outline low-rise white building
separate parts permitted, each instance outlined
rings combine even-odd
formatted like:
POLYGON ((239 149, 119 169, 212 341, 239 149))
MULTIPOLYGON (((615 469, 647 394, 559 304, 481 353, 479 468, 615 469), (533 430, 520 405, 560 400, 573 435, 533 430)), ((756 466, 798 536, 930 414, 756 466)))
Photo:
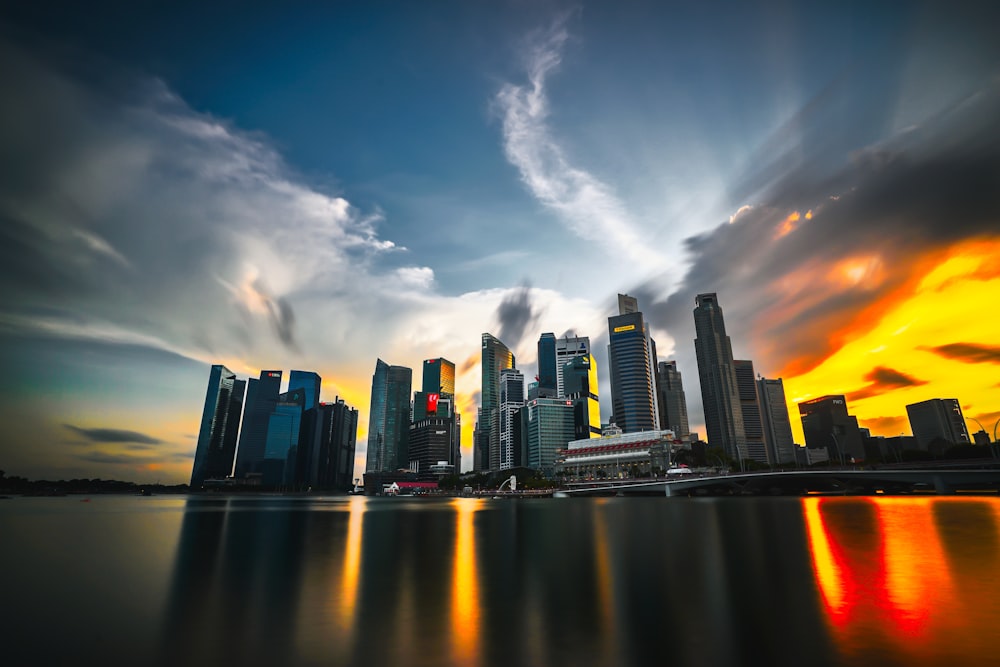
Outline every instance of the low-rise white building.
POLYGON ((601 437, 571 441, 556 460, 556 470, 569 479, 629 478, 663 473, 670 468, 670 453, 676 439, 672 430, 653 430, 622 434, 620 429, 613 427, 604 429, 601 437))

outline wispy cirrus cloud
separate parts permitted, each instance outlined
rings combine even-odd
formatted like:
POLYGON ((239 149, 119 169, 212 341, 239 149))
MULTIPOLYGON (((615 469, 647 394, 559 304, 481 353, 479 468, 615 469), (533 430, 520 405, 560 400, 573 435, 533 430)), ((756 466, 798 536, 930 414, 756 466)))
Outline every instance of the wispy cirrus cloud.
POLYGON ((951 343, 942 345, 922 348, 945 358, 971 363, 989 363, 1000 364, 1000 346, 971 343, 951 343))
POLYGON ((625 205, 616 195, 613 187, 593 174, 571 162, 564 148, 556 138, 549 123, 550 107, 546 89, 546 80, 561 64, 563 46, 569 38, 566 22, 570 14, 563 14, 548 29, 532 34, 527 42, 526 66, 528 82, 520 85, 509 83, 502 86, 494 101, 502 117, 504 151, 507 158, 519 171, 522 180, 532 194, 545 206, 554 212, 566 227, 583 239, 609 245, 609 250, 635 263, 643 270, 653 270, 657 265, 656 256, 644 245, 635 220, 631 217, 625 205))

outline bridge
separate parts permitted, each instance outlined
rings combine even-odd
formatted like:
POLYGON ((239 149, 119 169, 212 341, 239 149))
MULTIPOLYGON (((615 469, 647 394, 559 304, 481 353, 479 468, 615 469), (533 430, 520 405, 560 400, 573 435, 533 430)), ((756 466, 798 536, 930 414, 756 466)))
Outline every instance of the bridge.
POLYGON ((839 469, 776 471, 690 476, 678 479, 578 482, 554 493, 554 497, 589 496, 767 496, 821 494, 862 495, 887 494, 951 494, 958 493, 993 494, 1000 493, 1000 469, 968 469, 941 467, 908 469, 839 469))

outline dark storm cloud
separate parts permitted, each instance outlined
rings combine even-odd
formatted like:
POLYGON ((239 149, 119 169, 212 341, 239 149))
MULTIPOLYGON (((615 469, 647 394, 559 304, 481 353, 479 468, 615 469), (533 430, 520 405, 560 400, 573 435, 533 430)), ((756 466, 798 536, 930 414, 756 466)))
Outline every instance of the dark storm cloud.
POLYGON ((515 349, 523 337, 527 328, 537 320, 539 313, 533 310, 530 286, 525 284, 505 297, 498 306, 496 315, 499 326, 497 337, 511 350, 515 349))
POLYGON ((140 445, 159 445, 162 441, 142 433, 130 430, 106 428, 84 428, 64 423, 65 427, 92 442, 105 444, 120 443, 128 443, 140 445))
MULTIPOLYGON (((815 365, 839 345, 846 331, 872 323, 879 312, 868 310, 919 276, 919 258, 946 248, 949 243, 982 235, 996 235, 1000 229, 1000 82, 993 81, 921 125, 880 144, 859 149, 838 169, 805 168, 765 177, 769 185, 759 194, 760 200, 727 223, 685 241, 691 264, 679 287, 666 297, 656 281, 632 289, 652 325, 668 330, 685 350, 694 335, 692 313, 696 293, 717 292, 737 356, 752 355, 762 373, 801 372, 815 365)), ((798 147, 808 156, 810 146, 798 147)))
POLYGON ((846 399, 850 402, 872 397, 898 389, 927 384, 927 381, 914 378, 899 371, 886 367, 876 367, 864 377, 870 383, 859 390, 846 394, 846 399))
POLYGON ((968 363, 991 363, 1000 364, 1000 346, 993 346, 971 343, 954 343, 933 347, 922 347, 921 349, 927 350, 946 358, 962 361, 968 363))

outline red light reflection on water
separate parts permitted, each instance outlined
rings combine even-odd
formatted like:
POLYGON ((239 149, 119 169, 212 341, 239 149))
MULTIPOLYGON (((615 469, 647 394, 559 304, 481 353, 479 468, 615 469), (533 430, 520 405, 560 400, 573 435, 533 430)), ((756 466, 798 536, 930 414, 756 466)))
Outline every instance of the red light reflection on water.
POLYGON ((877 655, 902 659, 909 664, 935 664, 945 657, 978 662, 994 651, 990 641, 1000 620, 1000 609, 995 600, 999 580, 985 560, 993 558, 977 546, 974 532, 963 543, 946 548, 935 513, 936 503, 991 504, 991 511, 974 515, 989 518, 990 541, 995 541, 1000 521, 1000 503, 993 500, 950 498, 808 498, 803 499, 803 511, 816 581, 832 637, 845 656, 877 655), (967 567, 981 560, 983 567, 967 567), (951 561, 962 558, 961 568, 951 561))

